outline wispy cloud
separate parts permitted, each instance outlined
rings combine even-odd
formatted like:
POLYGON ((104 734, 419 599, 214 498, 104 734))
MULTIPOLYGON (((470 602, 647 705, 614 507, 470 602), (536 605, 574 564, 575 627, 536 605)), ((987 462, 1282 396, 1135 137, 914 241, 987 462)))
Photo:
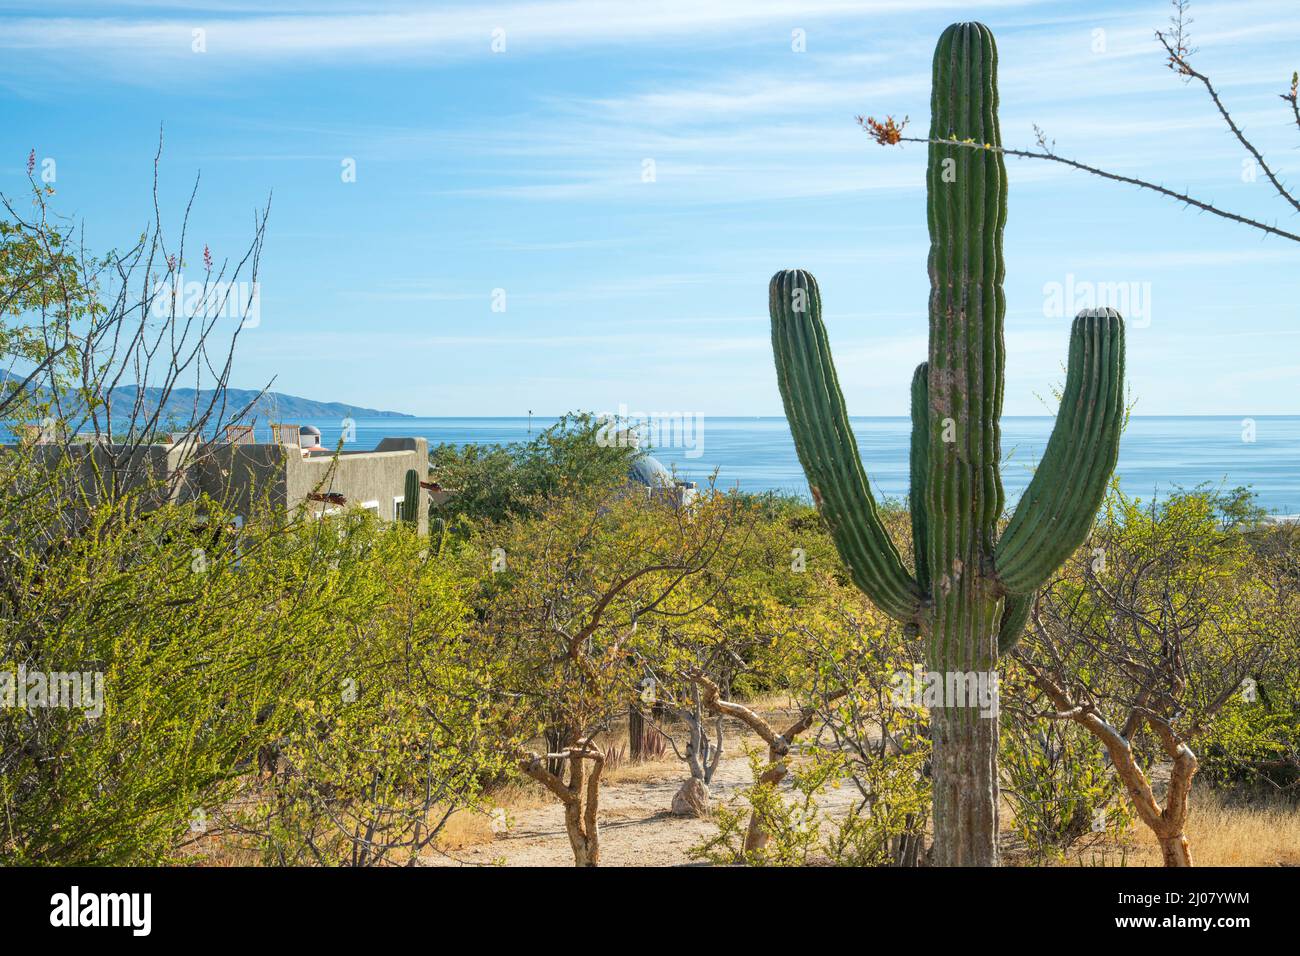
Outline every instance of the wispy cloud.
POLYGON ((0 49, 78 53, 97 58, 130 54, 133 59, 192 56, 193 30, 202 28, 208 54, 226 61, 273 61, 282 66, 286 58, 315 60, 343 53, 379 56, 434 56, 459 57, 490 53, 493 31, 504 30, 506 50, 523 53, 609 42, 645 42, 666 37, 695 37, 780 23, 797 25, 831 16, 862 17, 936 10, 1026 6, 1037 0, 763 0, 663 0, 657 3, 609 3, 596 0, 545 0, 533 3, 444 5, 434 10, 406 7, 367 11, 361 4, 331 12, 285 12, 285 6, 270 15, 227 14, 197 3, 184 15, 135 17, 19 17, 9 20, 0 38, 0 49))

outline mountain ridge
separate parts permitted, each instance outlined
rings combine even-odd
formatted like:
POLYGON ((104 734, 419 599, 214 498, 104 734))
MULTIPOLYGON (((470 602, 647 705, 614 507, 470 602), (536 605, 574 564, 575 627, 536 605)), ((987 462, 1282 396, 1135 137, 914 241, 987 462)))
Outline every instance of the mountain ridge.
MULTIPOLYGON (((341 402, 321 401, 278 392, 259 393, 257 389, 224 388, 227 416, 254 402, 248 415, 268 419, 350 417, 381 418, 410 418, 416 417, 407 413, 370 408, 341 402)), ((161 420, 170 417, 185 419, 195 407, 196 390, 192 388, 173 388, 160 414, 161 420)), ((114 414, 128 414, 135 400, 136 386, 119 386, 110 393, 114 414)), ((150 414, 158 406, 161 389, 147 387, 144 392, 144 403, 150 414)), ((206 408, 209 400, 215 393, 212 389, 197 390, 199 408, 206 408)))
MULTIPOLYGON (((346 418, 412 418, 417 417, 408 413, 377 409, 341 402, 314 400, 284 393, 224 387, 226 417, 250 405, 249 416, 265 420, 346 418)), ((196 407, 203 409, 218 390, 173 387, 166 401, 162 402, 162 388, 146 386, 143 397, 144 412, 151 416, 161 403, 160 422, 186 423, 196 407)), ((125 385, 109 390, 109 403, 114 418, 129 418, 136 399, 138 385, 125 385)), ((0 370, 0 387, 7 383, 17 384, 23 377, 0 370)))

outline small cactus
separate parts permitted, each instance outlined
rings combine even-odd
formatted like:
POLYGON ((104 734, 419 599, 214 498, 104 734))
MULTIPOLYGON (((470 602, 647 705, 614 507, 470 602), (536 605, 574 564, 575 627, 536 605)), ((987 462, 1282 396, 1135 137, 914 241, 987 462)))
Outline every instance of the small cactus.
POLYGON ((401 521, 413 527, 417 527, 420 516, 421 490, 419 473, 413 469, 409 469, 405 474, 404 497, 401 508, 401 521))

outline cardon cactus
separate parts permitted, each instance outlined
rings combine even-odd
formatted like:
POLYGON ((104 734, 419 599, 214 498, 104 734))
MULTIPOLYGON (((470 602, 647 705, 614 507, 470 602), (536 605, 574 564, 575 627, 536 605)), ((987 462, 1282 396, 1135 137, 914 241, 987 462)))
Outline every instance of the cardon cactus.
POLYGON ((1004 358, 1003 238, 1007 185, 1002 155, 996 149, 934 143, 938 139, 998 147, 996 50, 990 30, 975 22, 947 28, 935 50, 928 174, 929 266, 929 361, 918 368, 912 383, 911 512, 915 571, 909 572, 882 523, 858 454, 831 357, 816 281, 803 270, 780 271, 769 284, 772 334, 779 386, 800 459, 819 509, 855 582, 878 607, 925 637, 930 681, 942 674, 946 691, 932 710, 935 864, 991 865, 997 862, 997 713, 954 698, 954 676, 995 675, 998 657, 1014 644, 1025 624, 1034 592, 1086 538, 1114 468, 1123 418, 1124 331, 1121 318, 1109 309, 1082 313, 1074 321, 1062 405, 1040 466, 1000 535, 1005 500, 999 471, 1004 358))
POLYGON ((419 474, 415 469, 408 469, 405 475, 404 492, 400 518, 403 522, 416 527, 420 517, 421 491, 419 474))

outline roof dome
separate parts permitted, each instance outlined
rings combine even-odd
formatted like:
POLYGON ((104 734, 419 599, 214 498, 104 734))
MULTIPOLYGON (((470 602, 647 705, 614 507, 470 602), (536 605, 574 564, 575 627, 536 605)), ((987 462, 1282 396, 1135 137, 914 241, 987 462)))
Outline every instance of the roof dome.
POLYGON ((320 430, 313 426, 308 425, 304 425, 299 427, 298 431, 300 435, 311 435, 319 438, 321 434, 320 430))
POLYGON ((672 487, 675 482, 673 474, 660 462, 656 458, 647 455, 640 458, 630 466, 628 476, 630 481, 650 487, 672 487))

